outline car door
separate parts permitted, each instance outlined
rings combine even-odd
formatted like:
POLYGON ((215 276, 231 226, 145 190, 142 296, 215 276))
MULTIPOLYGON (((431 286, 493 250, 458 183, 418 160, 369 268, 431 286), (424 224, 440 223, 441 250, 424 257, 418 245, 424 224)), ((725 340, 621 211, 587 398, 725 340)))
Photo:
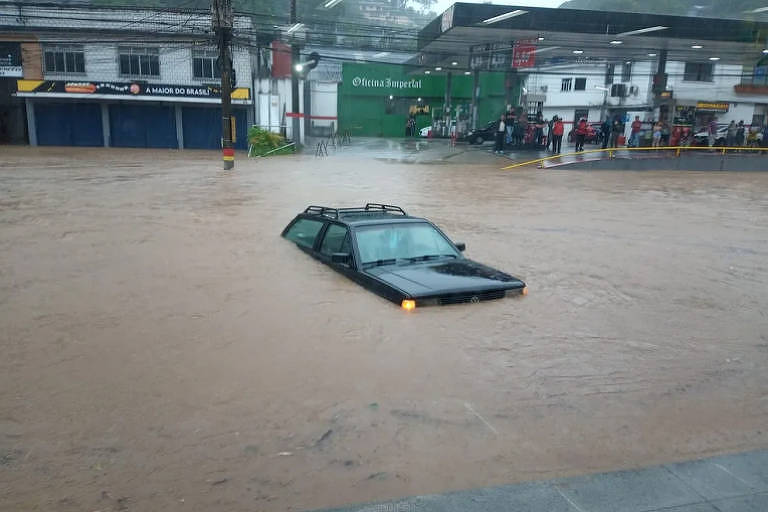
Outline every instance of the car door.
POLYGON ((324 220, 304 217, 298 217, 284 230, 283 237, 291 241, 295 242, 298 247, 316 257, 316 248, 318 245, 318 241, 323 232, 323 229, 326 223, 324 220))
POLYGON ((317 256, 324 262, 346 275, 351 275, 355 273, 356 267, 349 230, 346 226, 332 222, 328 226, 318 247, 317 256), (336 253, 346 253, 350 255, 350 260, 346 263, 334 263, 330 257, 336 253))

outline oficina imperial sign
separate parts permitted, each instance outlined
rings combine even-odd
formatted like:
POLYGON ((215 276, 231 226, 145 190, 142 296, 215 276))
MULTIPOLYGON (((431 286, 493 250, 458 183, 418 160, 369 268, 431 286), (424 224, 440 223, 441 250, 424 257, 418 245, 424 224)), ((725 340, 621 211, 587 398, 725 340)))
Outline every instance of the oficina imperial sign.
POLYGON ((422 89, 422 80, 418 79, 402 80, 395 80, 388 77, 381 79, 371 79, 366 77, 356 76, 352 79, 353 87, 371 88, 404 89, 422 89))

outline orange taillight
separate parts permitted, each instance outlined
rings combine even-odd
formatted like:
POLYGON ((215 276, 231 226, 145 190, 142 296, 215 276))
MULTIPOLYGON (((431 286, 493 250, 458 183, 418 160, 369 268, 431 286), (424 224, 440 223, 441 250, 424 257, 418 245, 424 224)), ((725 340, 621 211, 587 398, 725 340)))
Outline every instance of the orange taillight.
POLYGON ((415 309, 416 305, 415 301, 413 300, 408 299, 404 299, 401 304, 402 308, 408 311, 415 309))

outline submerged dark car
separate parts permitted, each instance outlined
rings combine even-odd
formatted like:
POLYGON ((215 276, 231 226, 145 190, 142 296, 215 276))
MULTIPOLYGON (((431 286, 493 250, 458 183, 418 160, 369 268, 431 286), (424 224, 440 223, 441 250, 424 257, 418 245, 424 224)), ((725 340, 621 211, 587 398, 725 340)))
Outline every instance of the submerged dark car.
POLYGON ((375 203, 369 203, 362 207, 348 208, 332 208, 320 206, 310 206, 296 217, 282 232, 283 237, 296 243, 298 247, 370 290, 406 309, 427 305, 442 305, 498 299, 512 294, 527 295, 527 287, 523 281, 505 273, 465 258, 461 253, 466 247, 461 243, 455 244, 432 223, 425 219, 410 216, 400 207, 375 203))

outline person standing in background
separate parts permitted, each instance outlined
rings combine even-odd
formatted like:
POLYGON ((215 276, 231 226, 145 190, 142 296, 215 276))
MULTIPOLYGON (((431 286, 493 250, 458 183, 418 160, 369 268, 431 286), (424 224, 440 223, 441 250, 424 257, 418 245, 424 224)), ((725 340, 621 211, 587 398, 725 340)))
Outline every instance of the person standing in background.
POLYGON ((544 133, 544 124, 545 124, 542 112, 538 111, 536 116, 536 120, 534 136, 534 143, 537 149, 541 147, 544 133))
POLYGON ((505 143, 508 145, 512 143, 513 139, 514 118, 515 118, 514 112, 512 110, 510 105, 508 108, 505 118, 505 143))
POLYGON ((669 142, 669 146, 675 147, 680 146, 681 139, 682 133, 681 127, 675 126, 672 131, 671 137, 669 142))
POLYGON ((737 128, 735 121, 732 120, 728 126, 727 130, 726 141, 726 146, 731 147, 735 144, 737 128))
MULTIPOLYGON (((768 148, 768 122, 766 122, 762 129, 762 134, 761 147, 764 148, 768 148)), ((763 151, 762 154, 765 155, 768 151, 763 151)))
POLYGON ((745 140, 745 128, 744 121, 742 120, 737 124, 736 136, 735 141, 736 147, 743 147, 745 140))
POLYGON ((618 140, 619 136, 623 133, 623 124, 620 120, 618 115, 616 115, 613 122, 611 127, 610 146, 612 148, 618 148, 618 140))
POLYGON ((602 149, 606 149, 609 143, 611 131, 611 125, 608 115, 606 117, 601 125, 602 145, 602 149))
POLYGON ((519 146, 524 146, 528 128, 528 116, 524 111, 519 117, 516 127, 517 141, 519 146))
POLYGON ((654 124, 653 128, 652 141, 652 147, 661 147, 662 131, 663 127, 661 121, 659 121, 654 124))
POLYGON ((669 146, 670 138, 670 131, 669 126, 666 120, 661 120, 662 130, 662 136, 661 141, 663 146, 669 146))
POLYGON ((584 151, 584 144, 588 129, 586 119, 582 117, 578 122, 577 126, 575 130, 575 136, 576 142, 575 151, 578 152, 584 151))
POLYGON ((639 116, 635 116, 635 120, 631 123, 631 135, 629 143, 629 147, 639 147, 639 134, 642 127, 642 124, 640 120, 639 116))
POLYGON ((560 154, 561 150, 562 141, 564 130, 564 125, 562 120, 558 116, 554 116, 553 119, 554 121, 552 129, 552 150, 553 154, 560 154))
POLYGON ((717 135, 718 126, 717 121, 717 117, 713 117, 711 121, 709 122, 708 127, 708 144, 710 148, 714 147, 717 135))
POLYGON ((552 145, 553 137, 553 129, 556 118, 554 115, 547 124, 546 137, 546 145, 545 150, 549 150, 552 145))
POLYGON ((506 131, 505 122, 505 117, 502 113, 498 122, 495 135, 495 140, 494 153, 499 154, 503 154, 504 139, 506 131))

